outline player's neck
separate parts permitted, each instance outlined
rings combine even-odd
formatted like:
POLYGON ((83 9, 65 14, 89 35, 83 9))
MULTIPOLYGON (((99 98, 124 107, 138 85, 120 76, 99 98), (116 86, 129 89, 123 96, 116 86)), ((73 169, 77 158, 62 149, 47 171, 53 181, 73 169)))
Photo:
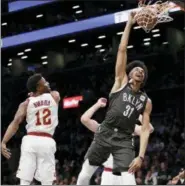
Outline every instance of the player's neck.
POLYGON ((131 87, 134 92, 138 92, 140 89, 141 83, 135 82, 135 81, 131 83, 131 87))
POLYGON ((36 92, 34 94, 33 92, 33 97, 36 97, 42 95, 44 93, 36 92))

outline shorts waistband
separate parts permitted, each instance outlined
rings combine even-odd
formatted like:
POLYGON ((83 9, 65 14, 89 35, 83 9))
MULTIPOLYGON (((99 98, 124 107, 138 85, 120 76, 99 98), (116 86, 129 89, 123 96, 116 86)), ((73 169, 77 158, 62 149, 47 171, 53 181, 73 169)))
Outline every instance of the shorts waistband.
POLYGON ((112 172, 112 169, 107 167, 104 167, 104 171, 107 172, 112 172))
POLYGON ((48 137, 52 138, 52 135, 47 133, 41 132, 28 132, 27 135, 39 136, 44 137, 48 137))

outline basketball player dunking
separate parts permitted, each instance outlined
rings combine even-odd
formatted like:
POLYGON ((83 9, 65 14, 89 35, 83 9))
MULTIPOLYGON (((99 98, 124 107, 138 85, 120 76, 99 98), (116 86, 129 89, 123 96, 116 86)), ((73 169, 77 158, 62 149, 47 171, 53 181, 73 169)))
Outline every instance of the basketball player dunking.
POLYGON ((112 153, 113 157, 113 172, 121 172, 121 178, 123 181, 124 185, 136 185, 135 178, 133 173, 141 167, 144 157, 150 133, 150 115, 152 108, 151 102, 147 95, 139 89, 145 84, 147 77, 147 69, 143 62, 139 61, 134 61, 127 65, 127 47, 130 31, 132 26, 135 22, 134 17, 135 13, 131 13, 122 36, 118 51, 115 72, 115 82, 111 91, 109 100, 110 104, 104 120, 95 134, 94 139, 88 151, 81 171, 78 178, 77 185, 89 185, 89 179, 97 168, 105 162, 112 153), (139 155, 135 158, 134 146, 132 144, 133 134, 135 127, 136 120, 138 119, 139 115, 143 115, 140 139, 140 146, 139 155))
MULTIPOLYGON (((100 109, 101 108, 105 107, 107 103, 107 99, 103 98, 101 98, 81 116, 81 120, 82 124, 88 128, 90 130, 95 133, 100 125, 97 121, 93 120, 92 117, 96 111, 100 109)), ((107 161, 103 164, 104 166, 104 170, 101 177, 101 185, 121 185, 123 184, 120 173, 117 173, 117 175, 115 175, 112 173, 113 163, 113 159, 112 155, 110 155, 107 161)), ((132 135, 136 135, 140 136, 141 130, 141 125, 140 127, 137 123, 135 126, 134 134, 132 135)), ((150 123, 150 132, 151 134, 154 130, 153 126, 150 123)), ((139 119, 140 124, 142 121, 142 117, 140 114, 139 119)))
POLYGON ((52 136, 58 123, 58 105, 60 98, 60 94, 56 91, 51 91, 49 84, 40 74, 35 74, 28 79, 27 83, 27 87, 30 92, 32 92, 32 96, 27 99, 27 100, 20 104, 18 109, 13 120, 10 124, 6 132, 2 141, 2 153, 8 160, 11 156, 10 149, 7 149, 6 145, 19 128, 19 126, 26 116, 27 126, 26 124, 27 135, 23 137, 21 147, 21 155, 19 163, 19 167, 17 173, 17 177, 20 178, 20 185, 30 185, 36 172, 38 174, 42 185, 51 185, 55 179, 55 159, 54 155, 56 150, 56 144, 52 136))

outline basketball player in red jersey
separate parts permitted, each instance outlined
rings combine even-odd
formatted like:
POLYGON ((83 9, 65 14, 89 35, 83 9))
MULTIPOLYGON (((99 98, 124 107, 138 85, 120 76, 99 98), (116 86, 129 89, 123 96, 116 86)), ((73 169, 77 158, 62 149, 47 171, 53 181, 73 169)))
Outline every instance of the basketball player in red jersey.
MULTIPOLYGON (((92 117, 96 111, 100 109, 101 108, 105 107, 107 103, 107 99, 103 98, 100 98, 97 102, 84 113, 81 117, 81 122, 90 130, 95 133, 99 128, 100 124, 96 121, 92 119, 92 117)), ((113 158, 111 154, 105 163, 103 163, 104 167, 104 170, 101 177, 101 185, 123 185, 123 180, 121 179, 121 175, 122 174, 118 173, 116 175, 112 173, 113 166, 113 158)), ((141 130, 141 126, 140 126, 136 124, 133 136, 134 135, 140 136, 141 130)), ((150 132, 151 134, 154 130, 153 126, 150 123, 150 132)), ((138 120, 141 122, 142 122, 142 115, 140 115, 138 120)))
POLYGON ((55 179, 55 159, 54 155, 56 151, 56 144, 52 136, 58 123, 58 104, 60 100, 60 94, 56 91, 51 91, 49 84, 40 74, 35 74, 28 79, 27 84, 28 92, 32 92, 32 96, 25 101, 20 104, 18 109, 13 120, 10 124, 3 138, 2 143, 2 153, 8 160, 11 156, 11 152, 6 146, 8 142, 18 130, 20 125, 26 117, 27 124, 26 127, 27 135, 23 137, 21 147, 21 155, 19 163, 19 167, 17 173, 17 177, 20 178, 20 185, 29 185, 33 179, 36 171, 39 175, 42 185, 51 185, 55 179))

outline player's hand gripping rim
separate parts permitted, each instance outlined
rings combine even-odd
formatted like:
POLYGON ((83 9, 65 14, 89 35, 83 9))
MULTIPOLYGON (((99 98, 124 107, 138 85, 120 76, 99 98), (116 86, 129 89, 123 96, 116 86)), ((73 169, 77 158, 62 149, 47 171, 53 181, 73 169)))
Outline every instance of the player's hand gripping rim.
POLYGON ((11 155, 10 149, 7 148, 5 143, 2 143, 1 146, 1 152, 5 158, 10 159, 11 155))
POLYGON ((129 168, 128 172, 130 173, 134 173, 141 168, 142 163, 143 161, 141 157, 136 157, 131 163, 129 166, 129 168))

